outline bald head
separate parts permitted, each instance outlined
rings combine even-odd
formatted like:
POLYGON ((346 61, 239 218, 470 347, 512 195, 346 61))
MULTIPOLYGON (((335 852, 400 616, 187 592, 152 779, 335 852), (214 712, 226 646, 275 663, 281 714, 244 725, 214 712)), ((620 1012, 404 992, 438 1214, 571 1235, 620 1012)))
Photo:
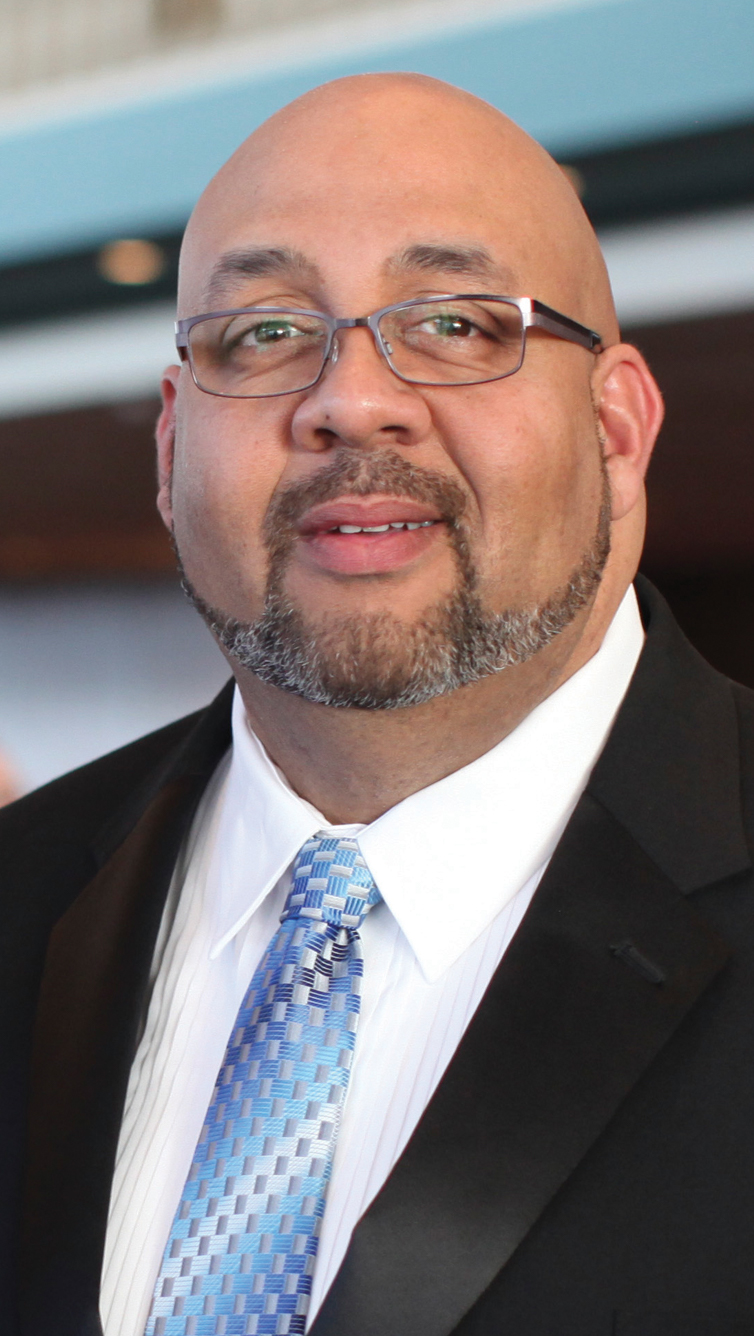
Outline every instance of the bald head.
POLYGON ((617 340, 618 332, 608 278, 596 238, 571 185, 553 159, 519 127, 487 103, 440 81, 409 73, 351 76, 312 90, 274 115, 248 138, 212 180, 200 200, 187 230, 181 265, 179 303, 182 316, 204 310, 218 257, 253 246, 300 249, 299 236, 313 230, 366 265, 380 257, 383 264, 417 243, 455 242, 458 247, 487 252, 507 283, 505 290, 515 295, 533 295, 601 333, 606 344, 617 340))

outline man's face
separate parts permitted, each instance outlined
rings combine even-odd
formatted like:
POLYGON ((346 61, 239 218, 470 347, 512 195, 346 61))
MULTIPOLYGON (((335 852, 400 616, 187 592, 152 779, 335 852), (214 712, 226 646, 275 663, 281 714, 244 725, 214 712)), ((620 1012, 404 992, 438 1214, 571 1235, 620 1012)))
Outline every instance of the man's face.
MULTIPOLYGON (((524 367, 506 380, 471 386, 434 387, 405 384, 391 372, 366 328, 339 334, 337 358, 309 391, 261 400, 221 399, 199 391, 182 368, 176 409, 172 512, 175 537, 189 583, 202 603, 242 626, 259 621, 273 597, 305 629, 310 653, 319 645, 336 655, 348 628, 373 627, 380 674, 425 633, 448 635, 443 610, 458 608, 459 589, 472 593, 477 610, 489 618, 547 605, 594 557, 605 485, 590 390, 591 354, 539 331, 529 333, 524 367), (371 534, 363 528, 420 524, 371 534)), ((579 320, 576 279, 565 282, 542 251, 528 210, 472 156, 445 171, 446 145, 431 140, 394 162, 378 147, 320 148, 319 153, 263 152, 245 188, 226 194, 188 252, 194 275, 183 314, 255 305, 293 306, 353 317, 408 298, 454 292, 534 295, 579 320)))

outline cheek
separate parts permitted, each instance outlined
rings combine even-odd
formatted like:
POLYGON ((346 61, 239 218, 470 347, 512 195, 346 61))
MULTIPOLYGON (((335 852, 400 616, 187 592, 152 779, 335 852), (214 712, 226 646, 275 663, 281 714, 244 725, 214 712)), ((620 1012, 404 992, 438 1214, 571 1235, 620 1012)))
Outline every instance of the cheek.
POLYGON ((209 400, 207 407, 192 404, 178 416, 172 494, 175 536, 188 576, 202 595, 210 602, 238 616, 247 616, 260 597, 266 580, 267 558, 262 539, 262 526, 271 494, 277 486, 284 463, 283 451, 275 447, 275 423, 266 420, 269 414, 251 414, 247 405, 209 400))
POLYGON ((502 581, 506 586, 505 597, 551 590, 553 580, 567 579, 594 537, 601 494, 601 473, 591 402, 575 402, 573 396, 549 393, 524 383, 504 387, 510 392, 503 403, 500 391, 486 404, 474 403, 474 413, 455 413, 453 428, 446 423, 446 440, 457 442, 449 451, 476 503, 469 509, 469 522, 479 576, 490 587, 502 581))

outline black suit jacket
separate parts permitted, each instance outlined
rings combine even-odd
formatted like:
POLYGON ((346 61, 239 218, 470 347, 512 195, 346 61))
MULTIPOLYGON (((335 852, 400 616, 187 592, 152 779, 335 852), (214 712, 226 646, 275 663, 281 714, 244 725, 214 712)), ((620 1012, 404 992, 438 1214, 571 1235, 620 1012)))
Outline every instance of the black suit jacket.
MULTIPOLYGON (((312 1336, 681 1336, 754 1336, 754 910, 751 844, 754 827, 754 695, 717 674, 688 646, 656 592, 640 583, 648 640, 613 732, 521 926, 405 1152, 355 1232, 346 1259, 312 1330, 312 1336)), ((230 740, 228 687, 210 708, 79 771, 18 802, 0 817, 3 1027, 0 1322, 23 1336, 99 1336, 98 1285, 111 1179, 123 1101, 145 1001, 151 954, 174 861, 202 790, 230 740)))

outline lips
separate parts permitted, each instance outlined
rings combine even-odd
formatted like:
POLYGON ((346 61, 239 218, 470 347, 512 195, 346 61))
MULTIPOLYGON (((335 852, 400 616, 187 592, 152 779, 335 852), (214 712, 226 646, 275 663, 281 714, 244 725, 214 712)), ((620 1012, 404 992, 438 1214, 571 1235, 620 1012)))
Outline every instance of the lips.
POLYGON ((405 497, 350 497, 319 505, 310 509, 299 523, 298 530, 302 537, 308 537, 318 533, 339 531, 344 533, 371 532, 386 532, 390 529, 413 531, 418 528, 440 523, 443 517, 435 507, 405 497))
POLYGON ((443 517, 435 507, 405 497, 346 497, 311 508, 296 527, 302 541, 301 552, 306 564, 339 575, 377 575, 397 571, 416 560, 429 548, 444 529, 443 517))

